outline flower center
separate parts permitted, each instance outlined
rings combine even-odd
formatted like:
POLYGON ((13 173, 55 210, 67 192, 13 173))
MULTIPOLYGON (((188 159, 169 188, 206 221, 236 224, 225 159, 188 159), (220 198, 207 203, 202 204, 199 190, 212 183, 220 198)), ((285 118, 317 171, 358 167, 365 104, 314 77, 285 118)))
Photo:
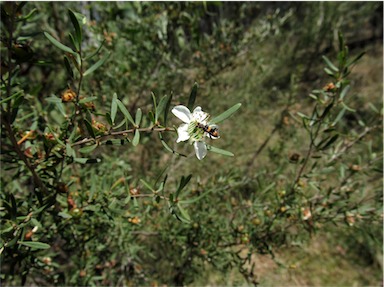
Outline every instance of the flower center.
POLYGON ((191 140, 194 141, 201 141, 204 137, 204 130, 200 128, 199 129, 198 122, 196 121, 191 121, 189 124, 188 129, 189 130, 187 130, 191 140))

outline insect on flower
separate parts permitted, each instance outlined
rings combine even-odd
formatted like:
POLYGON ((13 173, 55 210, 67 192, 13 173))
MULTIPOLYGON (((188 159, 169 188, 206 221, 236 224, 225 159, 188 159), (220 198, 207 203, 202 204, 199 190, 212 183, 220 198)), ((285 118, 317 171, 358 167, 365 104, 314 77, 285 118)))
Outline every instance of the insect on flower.
POLYGON ((220 137, 219 134, 218 126, 216 125, 209 125, 207 124, 197 123, 197 127, 202 129, 203 131, 207 133, 207 137, 208 136, 212 139, 216 139, 220 137))
POLYGON ((178 138, 176 142, 186 141, 189 140, 191 144, 193 144, 197 158, 200 160, 206 156, 207 152, 207 146, 205 142, 205 137, 208 137, 212 139, 216 139, 220 137, 219 136, 218 126, 212 125, 208 122, 210 115, 202 110, 199 106, 194 109, 192 113, 190 112, 188 108, 182 105, 178 105, 172 109, 172 113, 177 117, 184 122, 177 130, 178 134, 178 138))

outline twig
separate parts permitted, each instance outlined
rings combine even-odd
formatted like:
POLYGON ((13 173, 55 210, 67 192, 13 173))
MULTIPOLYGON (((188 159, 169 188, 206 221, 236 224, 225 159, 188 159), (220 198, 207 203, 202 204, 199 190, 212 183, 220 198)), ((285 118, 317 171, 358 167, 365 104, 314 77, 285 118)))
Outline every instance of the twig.
POLYGON ((151 128, 134 128, 122 131, 115 132, 111 132, 105 135, 101 135, 94 138, 86 138, 72 144, 72 146, 75 146, 95 141, 106 140, 110 138, 114 138, 120 136, 125 136, 130 133, 134 133, 137 130, 141 132, 150 132, 154 131, 159 132, 170 131, 174 131, 174 129, 172 128, 153 128, 149 127, 151 128))
POLYGON ((348 150, 354 145, 366 136, 371 131, 380 127, 379 125, 377 125, 370 127, 366 127, 364 131, 360 134, 358 136, 356 139, 348 144, 344 145, 344 146, 341 150, 334 154, 330 160, 329 159, 329 163, 334 161, 344 154, 348 150))

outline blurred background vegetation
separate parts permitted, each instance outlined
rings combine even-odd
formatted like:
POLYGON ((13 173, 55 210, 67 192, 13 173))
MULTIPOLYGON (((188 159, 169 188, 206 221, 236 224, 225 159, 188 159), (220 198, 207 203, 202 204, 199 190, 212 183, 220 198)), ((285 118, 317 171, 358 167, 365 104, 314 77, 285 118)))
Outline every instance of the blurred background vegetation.
MULTIPOLYGON (((304 286, 379 286, 383 280, 382 137, 383 45, 383 2, 83 2, 1 2, 1 137, 1 278, 3 286, 22 285, 91 285, 128 286, 189 285, 194 286, 219 285, 304 286), (212 115, 217 115, 237 103, 242 103, 242 109, 220 125, 221 138, 215 141, 217 147, 234 152, 234 158, 211 153, 202 161, 197 160, 190 145, 175 144, 175 133, 163 133, 164 139, 171 148, 185 154, 187 158, 170 153, 164 149, 155 132, 141 133, 140 144, 102 145, 86 152, 69 146, 85 136, 71 125, 80 111, 90 118, 95 132, 102 133, 114 126, 108 121, 114 92, 133 116, 139 107, 144 115, 142 126, 150 126, 151 120, 147 115, 154 109, 151 93, 158 99, 172 95, 171 105, 186 104, 195 81, 198 85, 196 104, 212 115), (57 48, 43 33, 47 32, 64 45, 75 49, 67 34, 77 35, 70 15, 75 15, 82 30, 81 55, 96 55, 84 60, 85 70, 105 57, 101 66, 88 76, 79 76, 73 56, 57 48), (172 217, 173 204, 168 198, 189 174, 192 178, 179 195, 182 204, 172 217), (318 125, 324 133, 324 141, 313 147, 310 125, 318 125), (67 103, 62 96, 69 89, 79 94, 83 102, 67 103), (346 51, 340 41, 340 32, 348 49, 348 63, 341 63, 346 51), (150 190, 160 188, 165 197, 155 196, 150 190), (87 162, 75 159, 84 157, 98 160, 87 162), (318 122, 308 123, 316 114, 318 110, 318 122), (337 66, 333 71, 328 59, 337 66)), ((170 127, 180 124, 170 113, 168 120, 170 127)), ((125 118, 118 113, 116 123, 125 118)))

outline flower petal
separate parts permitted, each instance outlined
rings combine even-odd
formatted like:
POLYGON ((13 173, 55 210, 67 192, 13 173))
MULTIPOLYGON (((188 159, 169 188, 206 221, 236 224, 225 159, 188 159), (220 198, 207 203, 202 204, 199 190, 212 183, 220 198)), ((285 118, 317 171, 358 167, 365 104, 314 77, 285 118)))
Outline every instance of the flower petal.
POLYGON ((188 140, 190 137, 189 133, 188 132, 188 124, 181 124, 177 130, 178 134, 178 138, 176 142, 178 143, 179 142, 188 140))
POLYGON ((206 120, 209 118, 209 114, 205 112, 203 112, 200 106, 197 106, 194 110, 192 116, 194 119, 200 123, 206 124, 206 120))
POLYGON ((190 123, 191 119, 192 119, 192 115, 188 108, 182 105, 177 105, 179 106, 175 106, 172 110, 172 113, 181 120, 185 123, 190 123))
POLYGON ((207 152, 207 148, 205 142, 201 141, 195 141, 193 145, 194 145, 195 152, 198 159, 201 160, 206 156, 207 152))

